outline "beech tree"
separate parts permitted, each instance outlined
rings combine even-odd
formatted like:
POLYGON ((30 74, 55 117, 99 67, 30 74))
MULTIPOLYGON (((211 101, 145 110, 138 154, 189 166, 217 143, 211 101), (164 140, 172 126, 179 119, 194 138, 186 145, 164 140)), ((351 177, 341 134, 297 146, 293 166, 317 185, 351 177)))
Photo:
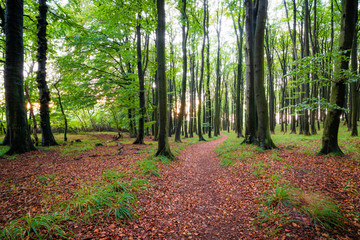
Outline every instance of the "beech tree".
POLYGON ((358 4, 358 0, 342 0, 342 11, 341 26, 339 44, 339 50, 341 57, 335 65, 335 78, 332 83, 331 88, 330 104, 338 106, 328 109, 328 113, 325 121, 324 130, 322 138, 322 147, 319 154, 324 154, 333 153, 343 155, 343 153, 338 144, 338 132, 340 121, 340 115, 342 114, 345 101, 346 87, 346 77, 345 72, 349 67, 349 58, 351 51, 356 24, 358 4))
MULTIPOLYGON (((249 74, 254 80, 254 89, 256 102, 257 120, 257 144, 264 149, 271 149, 275 147, 270 135, 268 106, 265 95, 264 76, 264 43, 265 27, 267 15, 267 7, 268 3, 267 0, 257 0, 254 2, 248 0, 246 1, 247 17, 247 29, 248 33, 249 59, 249 74)), ((249 139, 249 143, 253 140, 249 139)))
POLYGON ((24 153, 35 149, 30 137, 30 133, 26 116, 24 96, 24 81, 23 77, 24 57, 23 32, 23 0, 6 0, 5 29, 6 40, 4 77, 5 83, 6 117, 7 115, 8 130, 9 144, 10 148, 6 154, 24 153))
POLYGON ((185 106, 186 102, 185 103, 187 80, 187 42, 188 36, 189 24, 187 16, 186 9, 187 4, 186 0, 181 0, 180 4, 181 8, 181 12, 182 32, 182 41, 183 63, 183 71, 181 89, 181 99, 180 112, 177 121, 177 125, 175 135, 175 141, 179 142, 181 141, 180 136, 183 119, 185 110, 185 106))
POLYGON ((164 156, 170 159, 176 159, 171 152, 168 140, 168 126, 167 91, 166 71, 165 56, 165 35, 166 31, 165 12, 165 0, 157 0, 157 19, 158 19, 156 36, 157 40, 156 42, 157 56, 157 81, 158 85, 159 105, 159 127, 158 148, 156 156, 164 156))
POLYGON ((46 64, 47 56, 46 58, 47 48, 47 40, 46 36, 47 20, 47 8, 46 0, 39 0, 39 14, 37 28, 38 26, 38 34, 37 32, 38 40, 38 49, 37 53, 38 69, 36 78, 39 91, 40 109, 40 122, 42 137, 42 146, 48 146, 57 145, 51 129, 49 107, 50 97, 50 93, 47 85, 46 78, 46 64))

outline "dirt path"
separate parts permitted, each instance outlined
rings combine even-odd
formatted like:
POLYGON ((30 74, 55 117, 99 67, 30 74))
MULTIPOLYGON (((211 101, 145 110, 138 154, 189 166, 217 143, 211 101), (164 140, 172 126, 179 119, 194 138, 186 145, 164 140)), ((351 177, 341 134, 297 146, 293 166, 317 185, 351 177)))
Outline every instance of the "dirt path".
POLYGON ((226 140, 227 136, 222 136, 219 140, 199 143, 188 147, 181 154, 178 162, 166 167, 162 173, 162 178, 155 180, 155 186, 146 198, 141 197, 140 204, 142 208, 139 214, 140 218, 137 224, 133 225, 132 235, 137 238, 172 239, 247 239, 257 238, 251 225, 251 218, 250 214, 253 210, 253 198, 251 186, 243 183, 229 171, 220 167, 220 160, 216 158, 215 147, 226 140))

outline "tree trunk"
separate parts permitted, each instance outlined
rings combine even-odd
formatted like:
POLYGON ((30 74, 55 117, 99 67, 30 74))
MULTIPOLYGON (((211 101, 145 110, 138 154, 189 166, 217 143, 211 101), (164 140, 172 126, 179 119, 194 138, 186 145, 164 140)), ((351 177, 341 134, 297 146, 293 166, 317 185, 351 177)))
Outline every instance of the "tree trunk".
MULTIPOLYGON (((358 136, 357 123, 358 116, 359 112, 358 113, 359 107, 359 81, 355 81, 357 82, 351 82, 350 85, 351 90, 352 108, 352 115, 351 113, 352 121, 351 132, 351 136, 358 136)), ((357 59, 357 34, 358 30, 357 30, 354 35, 353 40, 351 54, 351 68, 353 73, 357 75, 357 66, 358 68, 357 59)))
POLYGON ((254 47, 253 39, 254 31, 254 23, 253 8, 251 0, 246 0, 245 3, 247 13, 246 16, 246 29, 247 33, 246 40, 246 52, 245 50, 246 56, 246 106, 247 112, 246 110, 245 127, 245 136, 244 143, 253 144, 257 142, 256 137, 256 129, 257 127, 256 122, 257 122, 255 97, 254 84, 254 53, 253 55, 254 47))
POLYGON ((136 139, 133 144, 145 144, 144 141, 144 135, 145 131, 144 127, 145 117, 145 90, 144 73, 142 64, 141 35, 141 13, 138 13, 138 21, 136 29, 137 33, 137 66, 138 70, 139 86, 139 98, 140 108, 139 112, 140 116, 139 121, 139 125, 138 134, 136 139))
POLYGON ((219 16, 219 12, 217 12, 217 28, 216 28, 218 44, 217 52, 217 56, 216 75, 216 79, 215 98, 215 110, 214 129, 214 136, 216 136, 220 135, 220 89, 221 85, 220 60, 220 43, 221 23, 221 16, 219 16))
POLYGON ((186 11, 186 0, 182 0, 181 3, 182 29, 182 40, 183 62, 183 71, 182 82, 181 97, 181 101, 180 112, 178 116, 177 125, 175 136, 175 141, 177 142, 181 142, 181 128, 183 124, 183 119, 185 110, 186 100, 186 95, 187 73, 187 48, 188 26, 188 21, 186 11))
POLYGON ((270 131, 271 133, 275 133, 275 97, 273 80, 272 71, 273 55, 270 48, 274 46, 270 46, 271 43, 269 39, 270 30, 266 27, 266 35, 265 39, 266 39, 265 43, 267 60, 268 72, 268 82, 269 102, 269 109, 270 131))
POLYGON ((200 78, 197 90, 198 90, 198 126, 197 130, 198 130, 199 141, 205 141, 202 134, 202 125, 201 116, 202 100, 201 102, 202 89, 204 74, 204 55, 206 36, 206 19, 209 13, 208 14, 207 8, 207 4, 208 4, 207 0, 204 0, 204 7, 203 5, 204 10, 203 29, 204 34, 203 35, 203 41, 201 51, 201 57, 200 74, 200 78))
POLYGON ((159 132, 158 149, 156 155, 157 156, 161 155, 174 160, 175 158, 171 152, 168 140, 168 126, 167 91, 166 71, 165 54, 165 29, 166 25, 165 20, 165 0, 157 0, 157 16, 158 18, 156 40, 157 46, 156 45, 157 53, 157 71, 159 99, 159 132))
POLYGON ((50 93, 47 85, 46 78, 46 59, 47 47, 46 30, 47 24, 46 17, 48 8, 46 4, 46 0, 39 0, 39 14, 37 27, 38 29, 37 37, 38 35, 38 50, 37 55, 38 67, 37 76, 36 78, 39 91, 40 109, 40 124, 42 135, 42 146, 49 146, 58 145, 56 142, 51 129, 49 107, 50 97, 50 93))
MULTIPOLYGON (((310 45, 309 44, 309 36, 310 20, 309 5, 308 0, 304 0, 304 10, 305 14, 304 18, 304 57, 308 57, 310 56, 309 49, 310 45)), ((303 134, 307 136, 311 135, 310 134, 309 121, 309 111, 308 109, 304 109, 303 122, 303 134)), ((307 80, 303 85, 304 98, 302 98, 302 101, 306 100, 308 103, 309 99, 310 85, 308 79, 309 81, 309 74, 307 74, 307 80)))
POLYGON ((28 151, 35 150, 35 148, 31 140, 26 115, 24 96, 23 74, 24 56, 23 33, 23 0, 12 0, 10 1, 6 1, 6 7, 5 34, 6 38, 5 49, 5 57, 4 78, 5 94, 9 141, 10 148, 6 154, 12 154, 28 152, 28 151))
POLYGON ((39 142, 37 134, 37 122, 35 118, 35 115, 33 111, 33 107, 30 96, 29 92, 28 85, 25 85, 25 89, 26 97, 30 106, 29 111, 30 111, 30 115, 33 121, 33 136, 35 141, 35 145, 38 146, 39 144, 39 142))
POLYGON ((245 14, 243 14, 242 17, 238 16, 238 28, 236 28, 236 26, 234 16, 232 16, 234 25, 234 29, 236 34, 237 42, 238 57, 237 61, 237 76, 235 73, 235 81, 236 79, 235 85, 236 93, 235 91, 236 99, 235 97, 236 105, 236 112, 235 114, 236 124, 235 123, 236 128, 237 138, 243 137, 242 134, 242 125, 243 117, 242 119, 243 111, 242 105, 243 79, 242 67, 243 55, 243 36, 244 24, 245 14))
POLYGON ((195 75, 195 53, 193 52, 190 57, 190 70, 191 74, 190 89, 190 101, 189 122, 189 135, 191 139, 193 137, 194 127, 193 129, 194 123, 194 118, 193 120, 194 112, 194 93, 195 75))
POLYGON ((57 92, 58 98, 60 109, 64 119, 64 139, 65 143, 67 141, 67 137, 68 125, 67 120, 64 109, 62 103, 60 92, 57 86, 57 84, 54 84, 54 86, 57 92))
MULTIPOLYGON (((346 58, 341 58, 340 62, 335 65, 335 72, 338 76, 333 81, 331 86, 331 90, 330 105, 336 105, 341 108, 345 107, 344 106, 345 98, 345 89, 346 85, 345 81, 345 77, 342 72, 348 69, 349 62, 348 58, 350 54, 352 46, 354 31, 355 33, 357 11, 358 7, 358 0, 343 0, 342 5, 342 16, 339 49, 340 53, 346 58)), ((340 116, 343 110, 337 109, 332 108, 328 110, 328 114, 326 118, 322 140, 322 147, 320 151, 321 154, 335 153, 337 154, 344 155, 338 145, 338 132, 340 120, 340 116)))
POLYGON ((257 133, 259 146, 264 149, 271 149, 276 147, 272 141, 270 134, 269 117, 268 112, 268 108, 265 94, 264 79, 264 37, 265 27, 267 12, 267 7, 268 3, 267 0, 263 0, 258 2, 258 6, 256 20, 256 25, 254 37, 255 46, 254 55, 254 67, 255 97, 257 105, 258 125, 258 131, 257 133))

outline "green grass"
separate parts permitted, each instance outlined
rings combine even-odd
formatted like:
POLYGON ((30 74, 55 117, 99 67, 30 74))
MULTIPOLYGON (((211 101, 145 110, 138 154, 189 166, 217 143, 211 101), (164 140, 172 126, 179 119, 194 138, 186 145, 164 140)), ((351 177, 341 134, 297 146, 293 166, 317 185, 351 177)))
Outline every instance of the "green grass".
POLYGON ((337 205, 330 200, 324 197, 319 194, 305 194, 301 195, 302 201, 306 203, 300 209, 311 218, 315 225, 319 224, 330 229, 337 228, 345 229, 347 220, 343 212, 338 205, 337 205))
POLYGON ((68 221, 69 217, 56 213, 33 216, 29 214, 15 220, 6 225, 2 231, 1 235, 1 239, 51 239, 55 236, 57 237, 66 238, 71 237, 66 228, 62 224, 68 221))
POLYGON ((254 220, 254 224, 262 226, 265 222, 269 224, 266 228, 267 235, 270 237, 270 236, 274 236, 278 234, 283 229, 282 226, 287 223, 292 221, 288 219, 288 214, 287 212, 283 212, 278 209, 270 208, 272 209, 265 208, 261 209, 260 209, 258 214, 254 220))
POLYGON ((252 173, 257 177, 261 177, 265 175, 266 175, 267 171, 266 173, 266 168, 270 167, 269 166, 266 162, 260 160, 256 162, 253 162, 251 165, 251 167, 255 170, 252 173))
MULTIPOLYGON (((97 219, 112 216, 121 221, 132 220, 136 218, 134 207, 136 206, 136 197, 134 192, 145 188, 151 183, 142 179, 134 179, 129 182, 124 182, 126 174, 113 169, 105 170, 98 182, 89 186, 84 186, 74 194, 76 196, 71 200, 67 201, 63 201, 53 206, 48 212, 44 212, 33 216, 29 214, 14 220, 4 227, 2 230, 0 239, 50 239, 54 237, 59 238, 66 238, 70 237, 69 230, 62 225, 69 221, 86 221, 90 219, 97 219)), ((38 177, 39 181, 47 184, 54 176, 50 174, 46 174, 38 177)))
POLYGON ((64 156, 75 156, 87 151, 90 150, 94 149, 96 147, 95 144, 98 141, 85 141, 79 143, 75 142, 72 144, 67 145, 62 147, 61 150, 61 155, 64 156))
POLYGON ((68 204, 67 211, 70 214, 80 214, 81 218, 86 219, 105 215, 108 216, 114 215, 116 219, 130 220, 135 218, 134 206, 136 205, 136 197, 133 193, 133 190, 138 190, 141 188, 145 188, 148 183, 148 181, 136 179, 129 183, 123 182, 122 178, 126 176, 124 173, 119 172, 114 169, 110 169, 103 172, 100 182, 91 186, 85 187, 76 193, 76 197, 68 204))
POLYGON ((153 175, 158 177, 162 177, 161 176, 159 172, 159 168, 155 160, 156 159, 148 159, 150 158, 146 159, 136 162, 135 165, 137 167, 138 171, 139 174, 144 176, 149 175, 153 175))
POLYGON ((292 194, 293 188, 288 184, 276 184, 273 190, 265 196, 264 203, 268 206, 274 207, 285 206, 289 206, 287 207, 294 205, 294 201, 293 192, 292 194))
POLYGON ((55 174, 43 174, 45 175, 40 175, 38 178, 38 179, 40 183, 40 184, 44 185, 48 185, 49 183, 53 182, 56 177, 55 174))

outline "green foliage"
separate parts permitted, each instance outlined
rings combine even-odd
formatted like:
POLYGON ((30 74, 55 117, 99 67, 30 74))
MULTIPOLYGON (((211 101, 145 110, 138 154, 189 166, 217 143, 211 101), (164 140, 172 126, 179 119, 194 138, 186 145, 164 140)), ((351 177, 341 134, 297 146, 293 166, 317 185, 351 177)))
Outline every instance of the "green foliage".
POLYGON ((40 215, 32 217, 30 213, 26 215, 13 221, 9 224, 4 227, 1 234, 1 239, 51 239, 54 237, 67 238, 72 236, 66 230, 62 224, 70 219, 68 217, 57 213, 40 215))

